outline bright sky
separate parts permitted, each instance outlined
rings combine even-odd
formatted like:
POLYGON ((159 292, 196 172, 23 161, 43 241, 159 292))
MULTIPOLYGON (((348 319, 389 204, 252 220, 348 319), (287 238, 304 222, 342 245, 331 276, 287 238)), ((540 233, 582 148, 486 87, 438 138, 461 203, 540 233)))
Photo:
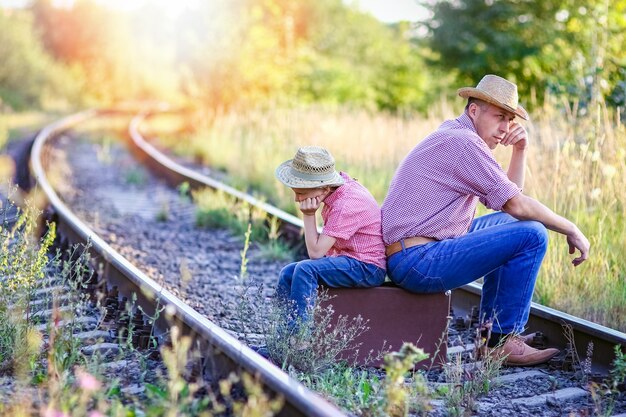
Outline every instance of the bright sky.
MULTIPOLYGON (((418 6, 417 0, 344 0, 346 3, 355 4, 362 10, 371 13, 380 20, 388 23, 403 20, 415 21, 424 17, 426 13, 422 7, 418 6)), ((100 0, 100 2, 113 4, 119 7, 128 7, 135 3, 141 3, 147 0, 131 0, 127 1, 121 0, 100 0)), ((17 7, 23 6, 29 0, 0 0, 0 6, 17 7)), ((185 3, 183 1, 173 0, 151 0, 166 4, 171 3, 172 5, 185 3)), ((71 0, 56 0, 60 3, 67 1, 71 2, 71 0)))
POLYGON ((417 0, 343 0, 347 3, 352 4, 357 4, 361 10, 371 13, 378 19, 387 23, 396 22, 401 20, 414 21, 424 18, 427 14, 426 10, 417 4, 417 0))

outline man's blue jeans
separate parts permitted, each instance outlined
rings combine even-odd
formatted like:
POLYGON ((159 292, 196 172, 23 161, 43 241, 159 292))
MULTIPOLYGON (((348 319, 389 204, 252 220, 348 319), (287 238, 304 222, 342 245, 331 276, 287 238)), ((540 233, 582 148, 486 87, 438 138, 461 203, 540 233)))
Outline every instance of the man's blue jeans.
POLYGON ((322 284, 331 288, 350 287, 358 287, 362 288, 380 286, 385 280, 385 270, 375 265, 367 263, 345 256, 328 257, 312 260, 305 260, 286 265, 281 271, 276 293, 278 300, 293 307, 293 316, 291 321, 306 321, 308 317, 308 311, 315 301, 318 285, 322 284))
POLYGON ((388 258, 387 263, 389 277, 399 286, 413 292, 429 293, 450 290, 484 277, 481 304, 481 319, 493 321, 493 331, 499 333, 521 333, 527 323, 534 286, 548 243, 547 229, 540 223, 535 221, 519 221, 502 211, 474 219, 468 233, 460 237, 433 242, 404 249, 388 258))

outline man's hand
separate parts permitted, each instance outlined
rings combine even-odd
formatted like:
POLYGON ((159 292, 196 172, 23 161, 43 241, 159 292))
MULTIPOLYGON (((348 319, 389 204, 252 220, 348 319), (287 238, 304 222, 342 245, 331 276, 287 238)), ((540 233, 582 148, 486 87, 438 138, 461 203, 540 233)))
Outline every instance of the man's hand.
POLYGON ((315 215, 316 211, 317 211, 321 204, 322 199, 319 197, 312 198, 308 198, 304 200, 299 203, 299 207, 304 215, 315 215))
POLYGON ((529 140, 527 132, 525 128, 520 124, 516 122, 512 122, 508 132, 499 144, 506 146, 510 145, 514 145, 518 150, 522 150, 526 148, 529 144, 529 140))
POLYGON ((569 246, 569 253, 574 254, 577 248, 580 252, 580 256, 572 260, 572 265, 577 266, 584 262, 588 257, 589 252, 590 248, 590 244, 588 240, 585 236, 581 231, 577 229, 573 234, 567 236, 567 242, 569 246))

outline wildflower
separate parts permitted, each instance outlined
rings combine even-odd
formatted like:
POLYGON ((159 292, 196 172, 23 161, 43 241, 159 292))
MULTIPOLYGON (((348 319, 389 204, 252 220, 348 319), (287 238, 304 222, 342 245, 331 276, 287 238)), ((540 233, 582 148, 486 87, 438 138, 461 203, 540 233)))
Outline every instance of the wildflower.
POLYGON ((85 391, 96 391, 101 387, 101 383, 92 375, 86 372, 79 368, 76 372, 76 377, 78 381, 79 387, 85 391))
POLYGON ((582 143, 579 145, 581 152, 581 153, 586 154, 589 148, 589 144, 587 143, 582 143))
POLYGON ((106 417, 102 413, 96 410, 92 411, 88 414, 88 417, 106 417))
POLYGON ((594 200, 596 200, 600 198, 601 194, 601 189, 599 188, 595 188, 591 191, 590 196, 590 198, 594 200))
POLYGON ((72 417, 67 414, 61 411, 59 411, 48 408, 45 412, 44 415, 44 417, 72 417))
POLYGON ((602 172, 604 176, 608 179, 612 178, 617 173, 617 169, 612 165, 608 164, 604 164, 602 167, 602 172))
POLYGON ((168 304, 165 308, 165 313, 167 317, 174 317, 176 314, 176 309, 172 304, 168 304))
POLYGON ((600 152, 596 150, 592 153, 591 158, 592 161, 596 162, 600 160, 600 152))

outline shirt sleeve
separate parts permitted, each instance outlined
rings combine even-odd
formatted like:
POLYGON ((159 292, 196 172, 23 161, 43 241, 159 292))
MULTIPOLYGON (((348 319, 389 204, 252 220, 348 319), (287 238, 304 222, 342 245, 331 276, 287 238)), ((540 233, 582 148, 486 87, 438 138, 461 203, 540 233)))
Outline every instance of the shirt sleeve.
POLYGON ((509 179, 503 169, 497 162, 487 147, 469 140, 464 145, 460 153, 457 166, 456 174, 460 182, 460 192, 471 194, 477 196, 483 205, 491 209, 496 210, 501 210, 508 200, 521 193, 521 189, 509 179))
POLYGON ((355 207, 349 207, 344 200, 342 203, 332 207, 328 213, 328 217, 321 232, 327 236, 329 236, 338 239, 349 240, 361 227, 359 220, 360 217, 357 212, 360 211, 355 207))

